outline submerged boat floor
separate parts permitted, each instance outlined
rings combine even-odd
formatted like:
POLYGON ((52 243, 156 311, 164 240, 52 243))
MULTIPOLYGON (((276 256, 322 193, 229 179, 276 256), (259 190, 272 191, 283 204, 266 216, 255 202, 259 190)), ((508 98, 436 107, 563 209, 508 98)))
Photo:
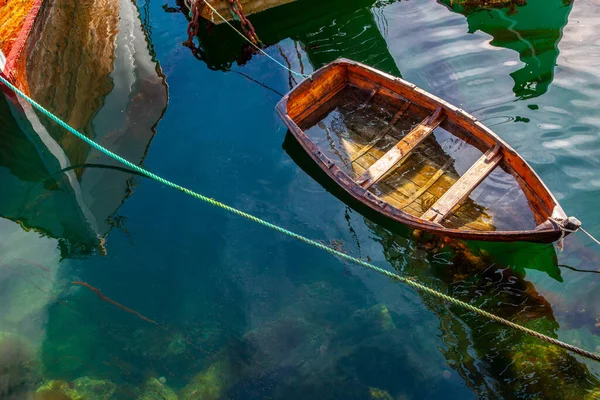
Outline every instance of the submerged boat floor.
MULTIPOLYGON (((351 84, 330 99, 308 118, 302 122, 302 128, 310 139, 343 171, 355 180, 422 121, 398 108, 351 84)), ((466 171, 483 154, 476 147, 438 127, 386 176, 368 189, 389 204, 416 217, 423 215, 466 171)), ((503 168, 502 162, 467 198, 441 222, 444 227, 465 230, 489 231, 509 229, 533 229, 536 225, 527 200, 515 178, 503 168)))

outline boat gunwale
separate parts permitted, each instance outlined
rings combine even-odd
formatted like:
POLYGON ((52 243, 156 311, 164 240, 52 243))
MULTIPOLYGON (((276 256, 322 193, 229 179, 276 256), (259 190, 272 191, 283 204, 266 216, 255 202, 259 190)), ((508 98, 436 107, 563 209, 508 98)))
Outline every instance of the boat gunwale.
MULTIPOLYGON (((276 110, 285 123, 304 149, 328 176, 357 200, 387 217, 416 229, 469 240, 550 242, 556 241, 563 235, 563 231, 559 225, 549 220, 550 216, 562 219, 568 218, 556 199, 545 184, 528 164, 514 149, 476 118, 465 111, 435 96, 411 83, 360 63, 341 58, 315 71, 309 78, 301 82, 278 102, 276 110), (532 208, 532 200, 523 185, 534 195, 546 211, 545 220, 538 224, 536 228, 527 230, 480 231, 469 229, 461 230, 447 227, 421 219, 391 205, 357 184, 353 179, 330 160, 312 141, 288 113, 288 104, 290 96, 307 89, 313 80, 336 66, 346 67, 348 73, 353 68, 374 74, 391 83, 395 82, 423 97, 436 106, 440 106, 446 111, 447 122, 464 129, 476 139, 491 147, 497 143, 502 149, 503 161, 510 169, 532 208), (516 162, 520 163, 520 169, 527 171, 528 177, 516 171, 513 165, 516 162), (460 118, 469 123, 467 127, 460 124, 460 118), (532 188, 529 181, 533 181, 538 190, 532 188), (543 193, 545 199, 540 196, 540 189, 543 193), (479 135, 472 131, 477 128, 479 135)), ((348 76, 345 83, 334 92, 328 94, 328 99, 352 83, 348 76)), ((391 91, 404 98, 410 99, 387 87, 391 91)), ((427 108, 426 104, 418 103, 420 107, 427 108)), ((326 102, 321 100, 319 104, 326 102)))

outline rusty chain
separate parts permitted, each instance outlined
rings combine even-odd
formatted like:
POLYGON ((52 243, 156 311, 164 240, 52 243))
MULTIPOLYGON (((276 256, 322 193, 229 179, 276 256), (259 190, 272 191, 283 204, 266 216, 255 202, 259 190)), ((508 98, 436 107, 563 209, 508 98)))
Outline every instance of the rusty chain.
POLYGON ((239 1, 240 0, 228 0, 232 14, 237 17, 241 24, 243 31, 254 44, 259 44, 260 41, 251 22, 247 18, 243 11, 243 8, 239 1))
MULTIPOLYGON (((192 2, 189 7, 190 13, 190 21, 187 28, 188 38, 183 44, 193 50, 197 50, 193 40, 195 36, 197 36, 200 25, 200 20, 202 12, 206 5, 206 0, 197 0, 192 2)), ((243 12, 243 8, 239 1, 240 0, 228 0, 230 10, 235 20, 239 20, 243 31, 250 40, 256 45, 260 43, 259 39, 252 24, 243 12)), ((185 5, 189 4, 187 1, 185 5)))
POLYGON ((190 9, 190 16, 191 20, 187 27, 188 39, 187 41, 183 43, 186 46, 193 50, 197 49, 193 40, 195 36, 197 36, 200 25, 201 14, 205 6, 205 0, 197 0, 192 3, 190 9))

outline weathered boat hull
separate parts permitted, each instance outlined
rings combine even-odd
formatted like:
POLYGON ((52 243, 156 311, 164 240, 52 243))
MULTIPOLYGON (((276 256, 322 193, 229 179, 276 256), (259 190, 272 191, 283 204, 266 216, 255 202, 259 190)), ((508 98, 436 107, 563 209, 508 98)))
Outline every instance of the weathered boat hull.
MULTIPOLYGON (((246 16, 254 14, 295 1, 297 0, 238 0, 243 9, 243 11, 246 16)), ((207 0, 215 10, 228 21, 234 20, 233 14, 231 11, 229 2, 226 0, 207 0)), ((218 15, 214 15, 214 12, 208 7, 204 7, 201 16, 205 19, 210 21, 218 25, 224 22, 218 15)))
MULTIPOLYGON (((340 59, 316 71, 311 78, 304 81, 281 100, 276 109, 292 133, 310 156, 328 176, 354 198, 380 214, 415 229, 467 240, 504 241, 553 242, 568 234, 567 230, 577 229, 577 221, 568 218, 554 197, 536 174, 512 148, 472 116, 461 110, 403 80, 358 63, 344 59, 340 59), (509 170, 526 196, 537 226, 533 229, 493 230, 456 229, 444 227, 441 223, 443 216, 436 223, 435 207, 431 206, 426 219, 408 213, 383 200, 369 190, 368 176, 360 183, 332 161, 307 135, 300 125, 350 83, 368 91, 376 92, 385 97, 406 99, 416 105, 412 112, 419 117, 427 116, 434 110, 439 109, 446 116, 440 126, 452 133, 469 134, 471 143, 484 153, 479 168, 485 169, 491 151, 495 150, 496 163, 489 168, 488 174, 502 159, 503 169, 509 170)), ((452 210, 462 199, 449 205, 452 210)))

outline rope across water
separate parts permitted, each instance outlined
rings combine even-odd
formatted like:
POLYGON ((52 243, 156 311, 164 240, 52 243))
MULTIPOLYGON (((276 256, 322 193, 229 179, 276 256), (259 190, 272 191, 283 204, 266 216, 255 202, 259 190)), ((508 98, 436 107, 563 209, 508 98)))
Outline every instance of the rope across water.
POLYGON ((574 346, 515 323, 428 287, 408 277, 404 277, 327 246, 315 240, 310 239, 230 206, 181 186, 163 178, 127 160, 90 139, 67 124, 28 96, 0 75, 0 82, 11 90, 53 121, 92 147, 137 172, 159 183, 173 188, 193 197, 269 228, 346 260, 379 273, 392 279, 407 284, 413 288, 475 313, 484 317, 575 353, 596 361, 600 361, 600 355, 574 346))

